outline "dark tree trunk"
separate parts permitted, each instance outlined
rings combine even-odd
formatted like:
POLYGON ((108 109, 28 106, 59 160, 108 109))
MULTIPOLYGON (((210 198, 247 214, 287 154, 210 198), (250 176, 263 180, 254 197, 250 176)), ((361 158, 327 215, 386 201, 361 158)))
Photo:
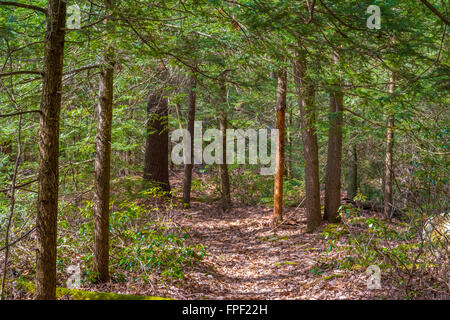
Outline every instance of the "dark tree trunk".
POLYGON ((276 127, 278 130, 278 138, 276 150, 276 171, 274 181, 274 200, 273 223, 276 224, 282 221, 283 205, 283 192, 284 164, 285 128, 286 99, 287 81, 286 70, 280 70, 278 74, 277 96, 276 103, 277 112, 276 115, 276 127))
POLYGON ((164 97, 162 92, 154 92, 149 95, 147 107, 147 133, 145 159, 144 176, 144 180, 152 181, 158 184, 163 191, 170 192, 169 175, 168 152, 168 102, 166 97, 164 97))
MULTIPOLYGON (((326 173, 325 192, 324 220, 328 220, 330 222, 337 222, 338 219, 337 212, 340 205, 341 197, 341 170, 342 148, 342 134, 343 100, 343 94, 340 89, 340 84, 338 83, 334 86, 339 88, 337 91, 330 92, 329 119, 329 126, 328 147, 326 173)), ((334 58, 336 64, 338 58, 335 53, 334 58)))
POLYGON ((357 168, 357 149, 356 145, 353 145, 351 149, 348 150, 348 157, 349 163, 348 174, 347 193, 347 197, 352 200, 354 199, 354 198, 357 194, 358 187, 357 168))
POLYGON ((114 64, 112 48, 107 48, 107 53, 105 56, 105 64, 100 74, 99 99, 97 110, 98 124, 96 142, 95 170, 94 193, 94 251, 93 268, 97 282, 105 282, 109 280, 109 219, 110 211, 109 207, 110 197, 110 178, 111 156, 111 140, 112 118, 114 64))
MULTIPOLYGON (((394 114, 390 113, 388 116, 387 124, 386 145, 385 170, 384 196, 384 217, 390 220, 393 212, 393 197, 392 193, 393 171, 393 158, 394 136, 394 114)), ((395 88, 395 81, 393 72, 390 72, 390 77, 389 92, 392 94, 395 88)))
POLYGON ((307 76, 305 52, 301 51, 296 56, 293 63, 293 67, 294 79, 300 112, 302 137, 305 162, 306 207, 307 219, 307 232, 313 232, 320 224, 322 219, 321 215, 320 196, 319 166, 318 155, 318 145, 316 132, 315 109, 315 91, 311 79, 307 76))
POLYGON ((56 298, 56 267, 58 191, 59 170, 58 166, 59 144, 59 126, 61 103, 64 44, 66 12, 66 3, 61 0, 48 0, 48 9, 47 32, 44 53, 44 71, 41 106, 39 152, 39 165, 37 215, 37 253, 35 298, 39 300, 51 300, 56 298))
POLYGON ((194 124, 195 120, 196 98, 196 79, 194 74, 192 74, 190 80, 189 86, 188 101, 188 124, 187 129, 190 135, 191 139, 190 147, 191 153, 191 158, 189 164, 185 164, 184 171, 183 199, 183 203, 185 207, 189 207, 190 205, 191 192, 192 176, 192 172, 194 160, 194 152, 193 148, 194 144, 194 124))
POLYGON ((226 102, 226 87, 225 80, 222 80, 221 85, 221 100, 222 100, 220 124, 220 129, 222 136, 222 141, 223 153, 222 151, 223 159, 223 163, 219 165, 219 168, 221 180, 222 204, 222 209, 225 211, 229 209, 231 205, 230 182, 227 163, 226 162, 226 138, 227 120, 227 116, 225 106, 226 102))

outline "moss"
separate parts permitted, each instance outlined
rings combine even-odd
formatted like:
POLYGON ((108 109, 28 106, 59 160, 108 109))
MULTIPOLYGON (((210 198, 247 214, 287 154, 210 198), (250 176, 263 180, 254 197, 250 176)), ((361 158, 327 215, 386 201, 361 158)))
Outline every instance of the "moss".
POLYGON ((333 274, 326 276, 321 279, 325 280, 328 280, 339 277, 343 277, 343 274, 333 274))
MULTIPOLYGON (((65 296, 69 296, 70 300, 173 300, 169 298, 149 296, 135 295, 120 294, 105 292, 97 292, 87 291, 75 289, 70 289, 59 287, 57 287, 56 292, 56 296, 58 300, 65 296)), ((34 293, 35 289, 35 285, 30 282, 22 280, 18 280, 18 287, 30 293, 34 293)))
POLYGON ((93 292, 74 289, 61 288, 57 288, 57 297, 61 298, 62 296, 69 295, 72 300, 172 300, 169 298, 157 297, 151 296, 131 295, 111 293, 105 292, 93 292))
POLYGON ((288 261, 283 261, 285 262, 281 262, 275 263, 275 266, 279 266, 283 264, 290 265, 294 265, 298 264, 296 262, 288 261))
POLYGON ((314 248, 308 248, 302 249, 305 251, 317 251, 322 249, 318 248, 312 247, 314 248))
POLYGON ((329 232, 338 231, 343 229, 343 225, 342 224, 338 224, 328 223, 323 230, 323 232, 329 232))
POLYGON ((281 236, 273 235, 271 236, 264 236, 259 238, 260 241, 270 241, 272 242, 284 240, 288 240, 289 238, 286 236, 281 236))
POLYGON ((323 233, 334 233, 340 235, 348 234, 349 233, 348 231, 343 224, 338 224, 328 223, 323 230, 323 233))
POLYGON ((363 269, 363 266, 359 264, 356 264, 351 266, 351 270, 358 270, 356 271, 361 270, 363 269))

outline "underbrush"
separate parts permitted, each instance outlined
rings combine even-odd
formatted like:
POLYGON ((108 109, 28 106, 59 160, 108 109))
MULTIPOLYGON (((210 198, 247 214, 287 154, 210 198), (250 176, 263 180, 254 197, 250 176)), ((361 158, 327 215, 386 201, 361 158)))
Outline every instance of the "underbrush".
MULTIPOLYGON (((139 193, 138 200, 121 202, 117 205, 113 204, 112 208, 118 208, 112 212, 110 218, 110 263, 111 273, 114 281, 129 281, 131 276, 135 282, 139 280, 148 281, 154 278, 155 271, 162 280, 184 278, 184 268, 193 264, 204 256, 205 252, 203 245, 187 245, 187 233, 173 224, 170 215, 173 205, 169 197, 156 186, 139 193)), ((69 223, 68 219, 60 221, 62 228, 59 248, 61 249, 59 255, 62 269, 75 262, 73 257, 79 255, 80 251, 85 251, 78 261, 82 262, 85 281, 95 280, 96 276, 90 272, 92 264, 92 252, 89 248, 93 241, 93 203, 86 201, 84 208, 69 208, 74 214, 78 212, 83 221, 77 224, 69 223), (78 230, 75 234, 68 231, 74 227, 78 230)))
MULTIPOLYGON (((199 244, 192 245, 188 243, 186 230, 183 230, 172 221, 171 213, 174 206, 171 197, 156 187, 149 187, 135 195, 134 199, 111 204, 112 211, 110 217, 110 273, 112 282, 124 282, 139 283, 174 281, 185 278, 185 269, 201 259, 205 254, 205 248, 199 244)), ((59 207, 57 254, 57 280, 58 286, 65 287, 70 274, 69 268, 75 266, 81 270, 81 285, 85 287, 95 283, 96 275, 92 271, 94 230, 93 203, 89 201, 84 201, 81 206, 61 201, 59 207)), ((30 237, 29 241, 25 240, 13 247, 10 260, 10 279, 15 278, 25 281, 34 281, 35 259, 34 248, 36 244, 34 238, 30 237)))
MULTIPOLYGON (((323 257, 320 265, 329 267, 333 266, 347 270, 356 269, 365 269, 372 265, 377 266, 385 274, 389 274, 399 287, 403 289, 406 298, 419 298, 426 290, 440 297, 450 297, 449 276, 449 243, 448 235, 444 234, 437 228, 431 232, 430 236, 424 233, 424 226, 429 222, 422 216, 412 212, 409 213, 409 223, 397 222, 389 222, 374 215, 367 215, 358 208, 351 205, 342 205, 338 211, 343 223, 337 224, 329 224, 324 228, 322 235, 328 242, 329 246, 323 257), (331 252, 338 254, 331 258, 331 252)), ((363 196, 359 195, 357 200, 365 200, 363 196)))

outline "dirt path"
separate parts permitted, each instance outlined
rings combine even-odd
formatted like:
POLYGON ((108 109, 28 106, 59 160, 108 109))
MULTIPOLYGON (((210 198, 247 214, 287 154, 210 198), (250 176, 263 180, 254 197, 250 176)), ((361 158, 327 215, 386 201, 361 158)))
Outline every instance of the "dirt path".
POLYGON ((287 224, 274 230, 271 226, 271 209, 257 207, 235 208, 224 214, 218 207, 201 203, 193 203, 193 209, 177 213, 176 220, 182 227, 188 228, 192 242, 204 244, 208 253, 201 265, 188 272, 182 286, 166 288, 168 296, 185 299, 372 299, 389 297, 387 290, 368 290, 366 286, 367 276, 359 270, 345 272, 331 268, 323 270, 318 262, 320 256, 329 245, 319 234, 308 234, 304 232, 306 225, 302 209, 293 210, 285 215, 291 217, 291 224, 287 224))

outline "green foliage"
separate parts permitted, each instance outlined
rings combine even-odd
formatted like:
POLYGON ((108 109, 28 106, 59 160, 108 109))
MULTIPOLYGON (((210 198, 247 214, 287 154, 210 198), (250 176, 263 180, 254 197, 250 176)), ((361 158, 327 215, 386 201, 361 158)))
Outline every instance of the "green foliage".
POLYGON ((112 237, 111 246, 121 248, 116 253, 113 265, 116 263, 118 268, 132 272, 138 270, 146 275, 149 270, 155 269, 159 271, 164 278, 184 278, 183 268, 188 265, 192 265, 197 259, 201 259, 205 253, 204 247, 200 245, 191 246, 184 244, 188 234, 180 234, 171 230, 163 223, 153 219, 159 210, 158 207, 138 205, 128 202, 120 204, 122 210, 113 212, 111 216, 111 233, 112 237))
MULTIPOLYGON (((124 281, 131 275, 148 282, 154 272, 159 273, 163 279, 182 279, 184 275, 183 271, 185 267, 190 266, 206 254, 205 249, 201 244, 191 245, 187 244, 187 234, 170 225, 171 221, 164 216, 170 211, 171 205, 163 201, 159 204, 139 204, 135 201, 126 201, 119 204, 110 216, 110 238, 111 272, 115 281, 124 281)), ((93 239, 93 203, 86 201, 84 207, 67 206, 65 210, 65 219, 59 220, 59 229, 61 235, 58 239, 58 270, 62 273, 70 264, 82 263, 82 270, 85 277, 82 281, 94 281, 95 275, 91 271, 93 257, 90 249, 93 239), (73 220, 78 215, 78 222, 73 220), (70 232, 76 228, 76 233, 70 232)), ((141 196, 160 197, 163 192, 157 188, 152 188, 141 192, 141 196)))
MULTIPOLYGON (((132 295, 120 294, 105 292, 94 292, 75 289, 69 289, 62 287, 56 287, 56 298, 59 299, 63 298, 68 297, 72 300, 171 300, 170 298, 156 297, 152 296, 132 295)), ((17 280, 18 288, 32 294, 35 292, 35 284, 20 278, 17 280)))
MULTIPOLYGON (((343 225, 327 225, 323 234, 330 242, 329 250, 341 250, 340 241, 346 239, 345 251, 349 259, 345 266, 363 266, 380 261, 393 267, 409 268, 413 254, 421 250, 418 236, 426 219, 448 211, 448 193, 450 170, 449 143, 449 50, 443 23, 419 1, 320 1, 309 24, 310 13, 304 1, 234 1, 177 1, 169 0, 116 1, 113 30, 98 21, 105 13, 102 1, 78 0, 77 4, 81 7, 83 28, 66 33, 59 146, 60 185, 58 269, 60 275, 69 264, 82 261, 86 279, 95 278, 89 273, 93 236, 92 203, 81 200, 92 199, 96 129, 95 106, 98 102, 98 69, 82 69, 87 65, 101 64, 105 39, 113 44, 117 55, 114 77, 114 100, 111 151, 113 200, 111 206, 112 261, 116 280, 127 279, 129 274, 142 272, 146 278, 151 270, 157 270, 165 277, 182 278, 182 268, 192 263, 203 248, 188 245, 183 232, 171 230, 169 217, 175 203, 153 185, 141 182, 140 175, 144 158, 143 144, 147 130, 146 98, 150 90, 165 88, 169 100, 169 130, 187 125, 186 79, 193 71, 198 79, 196 119, 204 121, 204 129, 216 127, 219 107, 226 111, 230 128, 271 128, 275 127, 276 71, 281 67, 291 70, 295 52, 304 51, 308 81, 315 89, 320 178, 324 177, 329 125, 329 104, 330 92, 340 89, 344 95, 343 152, 357 145, 358 161, 358 183, 361 191, 370 199, 382 202, 385 148, 386 116, 393 115, 395 119, 394 165, 395 175, 394 204, 408 214, 410 226, 394 226, 376 217, 365 217, 359 209, 347 205, 340 208, 343 225), (375 3, 381 7, 382 27, 379 31, 366 29, 366 7, 375 3), (389 73, 392 69, 397 74, 394 93, 388 93, 389 73), (218 80, 226 72, 226 104, 218 80), (159 73, 162 64, 170 77, 162 80, 159 73), (340 60, 335 64, 330 57, 336 50, 340 60), (400 241, 401 245, 390 247, 393 240, 400 241), (150 206, 143 198, 154 200, 150 206), (180 115, 175 113, 175 106, 179 107, 180 115), (67 73, 80 68, 84 71, 67 73)), ((0 13, 0 57, 1 73, 41 70, 47 19, 43 14, 12 6, 2 6, 0 13)), ((290 142, 286 144, 286 157, 292 164, 292 179, 284 180, 284 204, 296 206, 304 197, 301 127, 293 78, 288 77, 286 129, 290 142)), ((18 74, 0 77, 0 115, 39 109, 42 85, 40 75, 18 74)), ((254 165, 230 166, 232 199, 244 205, 273 205, 273 177, 260 175, 254 165)), ((23 113, 22 150, 17 184, 34 181, 38 174, 39 113, 23 113)), ((17 117, 0 117, 0 190, 9 189, 17 150, 17 117)), ((16 191, 16 206, 11 233, 14 239, 34 226, 37 184, 16 191)), ((219 175, 207 166, 205 171, 215 174, 211 181, 193 179, 192 188, 200 202, 214 202, 220 197, 219 175), (210 184, 218 187, 211 192, 210 184)), ((9 212, 10 198, 0 191, 0 246, 4 244, 5 224, 9 212)), ((34 266, 33 252, 18 248, 11 258, 14 266, 34 266)), ((434 234, 431 242, 422 244, 427 249, 444 248, 434 234)), ((343 156, 343 176, 347 176, 348 160, 343 156)), ((433 1, 438 11, 445 12, 443 2, 433 1)), ((47 1, 40 0, 32 3, 45 8, 47 1)))
MULTIPOLYGON (((392 223, 372 215, 368 215, 352 205, 342 205, 338 211, 342 220, 342 224, 329 224, 324 228, 322 235, 329 243, 328 249, 325 253, 324 261, 331 261, 325 257, 333 252, 338 254, 341 258, 332 260, 331 264, 347 270, 354 269, 364 269, 371 265, 378 265, 381 269, 394 275, 393 279, 397 281, 399 285, 405 285, 406 293, 408 298, 416 297, 421 295, 420 286, 416 286, 417 290, 412 287, 413 279, 419 279, 432 268, 436 274, 441 273, 445 274, 448 267, 445 263, 448 252, 448 239, 444 247, 438 245, 443 243, 432 238, 427 239, 422 236, 423 224, 423 217, 416 212, 409 212, 409 224, 397 222, 392 223)), ((446 289, 443 279, 438 276, 434 278, 437 288, 446 289)), ((359 195, 355 197, 364 200, 365 196, 359 195)), ((445 221, 439 220, 442 226, 445 221)))
POLYGON ((253 170, 249 169, 243 170, 241 168, 237 168, 230 172, 231 176, 231 184, 232 190, 236 190, 238 192, 231 192, 236 197, 238 201, 244 205, 249 205, 266 204, 266 201, 272 197, 272 203, 273 201, 273 177, 263 176, 260 175, 253 170))
MULTIPOLYGON (((273 206, 273 185, 274 183, 273 176, 263 176, 258 173, 259 168, 253 168, 251 167, 247 169, 236 168, 230 172, 231 176, 231 183, 232 189, 237 191, 232 193, 241 204, 250 206, 251 205, 258 205, 273 206)), ((287 206, 295 206, 299 204, 304 196, 304 182, 294 178, 289 180, 285 179, 283 183, 283 192, 284 204, 287 206)))
MULTIPOLYGON (((329 246, 327 254, 333 250, 343 251, 346 258, 338 263, 341 268, 349 269, 356 265, 367 267, 373 264, 378 264, 387 268, 410 268, 420 247, 420 243, 414 241, 416 234, 409 228, 395 224, 390 224, 383 220, 376 217, 371 217, 363 215, 360 209, 351 205, 342 205, 339 209, 339 214, 343 223, 338 225, 330 224, 323 230, 322 235, 328 240, 329 246), (342 244, 343 237, 346 237, 346 243, 342 244)), ((355 198, 365 199, 360 194, 355 198)))

